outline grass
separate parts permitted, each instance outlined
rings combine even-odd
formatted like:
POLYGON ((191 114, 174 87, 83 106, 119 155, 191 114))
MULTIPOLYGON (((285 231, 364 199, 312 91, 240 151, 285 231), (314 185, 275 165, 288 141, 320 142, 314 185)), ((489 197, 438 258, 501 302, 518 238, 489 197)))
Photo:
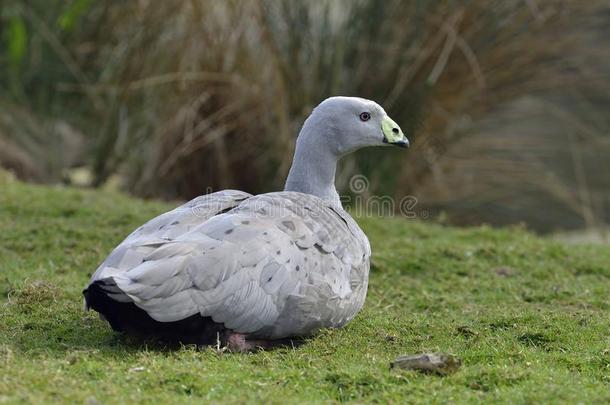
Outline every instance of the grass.
POLYGON ((248 354, 219 354, 209 348, 185 347, 173 350, 128 339, 111 331, 95 314, 82 312, 81 290, 100 261, 134 227, 169 208, 172 204, 139 201, 117 193, 23 184, 5 179, 0 181, 0 403, 75 403, 150 403, 225 402, 300 403, 356 402, 469 403, 492 400, 501 403, 607 403, 610 399, 610 322, 609 311, 610 251, 598 246, 571 246, 537 237, 520 228, 496 230, 486 227, 454 230, 430 221, 372 218, 359 221, 371 240, 374 253, 369 295, 364 310, 345 329, 324 331, 298 348, 248 354), (399 355, 426 351, 445 351, 459 356, 464 364, 458 373, 445 377, 389 370, 389 362, 399 355))

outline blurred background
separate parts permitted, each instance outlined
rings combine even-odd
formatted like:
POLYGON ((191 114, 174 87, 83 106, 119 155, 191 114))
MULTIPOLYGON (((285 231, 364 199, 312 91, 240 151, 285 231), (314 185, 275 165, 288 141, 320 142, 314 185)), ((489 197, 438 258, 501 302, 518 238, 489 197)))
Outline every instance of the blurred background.
POLYGON ((187 199, 211 189, 238 188, 255 194, 280 189, 290 166, 295 138, 305 117, 316 104, 330 95, 356 95, 379 101, 412 141, 410 151, 366 149, 342 161, 338 176, 338 189, 345 192, 351 174, 364 173, 370 181, 369 194, 416 197, 419 206, 447 224, 468 225, 485 223, 498 226, 520 223, 540 233, 575 231, 606 238, 610 214, 610 3, 606 0, 489 0, 455 1, 397 0, 253 0, 231 1, 197 0, 4 0, 0 2, 0 166, 24 181, 119 188, 144 198, 187 199))

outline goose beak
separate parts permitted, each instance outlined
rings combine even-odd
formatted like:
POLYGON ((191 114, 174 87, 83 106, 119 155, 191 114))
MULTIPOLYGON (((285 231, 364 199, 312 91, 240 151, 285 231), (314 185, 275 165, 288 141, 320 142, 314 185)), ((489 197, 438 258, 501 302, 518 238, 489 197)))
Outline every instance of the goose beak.
POLYGON ((409 146, 409 141, 403 133, 401 129, 389 116, 385 116, 382 121, 383 142, 392 145, 401 146, 399 147, 408 148, 409 146))

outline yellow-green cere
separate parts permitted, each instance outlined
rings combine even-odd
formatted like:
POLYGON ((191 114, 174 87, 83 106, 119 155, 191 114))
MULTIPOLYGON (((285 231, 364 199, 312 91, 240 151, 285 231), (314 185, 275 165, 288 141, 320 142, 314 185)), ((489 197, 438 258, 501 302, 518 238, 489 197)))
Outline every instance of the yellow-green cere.
POLYGON ((405 136, 400 128, 396 122, 392 120, 389 116, 385 116, 382 121, 382 131, 387 142, 390 143, 395 143, 408 142, 405 136))

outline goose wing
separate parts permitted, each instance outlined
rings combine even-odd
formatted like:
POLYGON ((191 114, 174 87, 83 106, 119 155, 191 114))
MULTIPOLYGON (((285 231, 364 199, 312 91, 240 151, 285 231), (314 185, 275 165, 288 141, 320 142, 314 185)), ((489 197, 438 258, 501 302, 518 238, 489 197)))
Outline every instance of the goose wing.
POLYGON ((133 269, 141 264, 151 252, 166 245, 192 229, 204 223, 212 217, 235 207, 252 195, 238 190, 225 190, 200 196, 172 210, 154 218, 138 228, 117 246, 98 268, 91 278, 91 282, 102 279, 115 274, 120 274, 133 269))
POLYGON ((156 231, 146 225, 125 240, 126 251, 116 254, 122 257, 118 265, 107 259, 106 268, 99 273, 98 278, 111 277, 118 288, 116 298, 131 300, 157 321, 175 321, 198 313, 239 332, 274 338, 305 334, 321 327, 340 326, 350 320, 362 306, 367 288, 370 248, 367 238, 349 215, 340 208, 333 207, 315 196, 293 192, 278 192, 243 198, 232 207, 184 229, 180 234, 158 235, 164 225, 175 222, 165 218, 154 224, 156 231))

